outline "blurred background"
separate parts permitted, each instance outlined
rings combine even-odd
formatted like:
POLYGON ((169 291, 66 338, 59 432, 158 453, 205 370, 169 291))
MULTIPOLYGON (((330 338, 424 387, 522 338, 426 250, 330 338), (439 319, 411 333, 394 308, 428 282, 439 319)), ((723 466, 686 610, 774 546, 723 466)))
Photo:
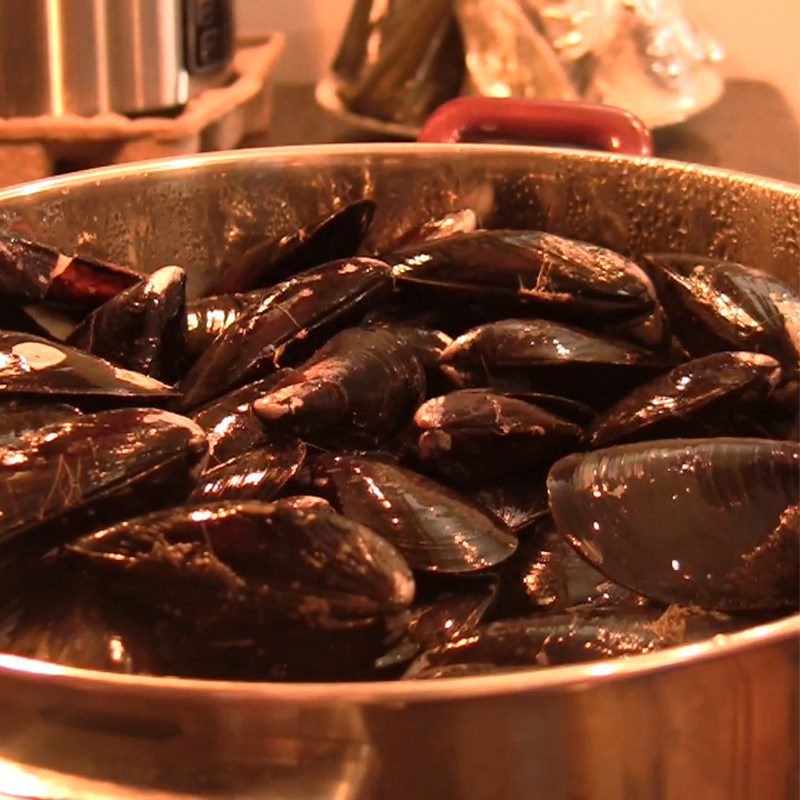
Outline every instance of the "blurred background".
MULTIPOLYGON (((721 42, 727 53, 722 69, 726 76, 768 81, 780 90, 797 119, 800 115, 800 0, 686 0, 683 5, 693 20, 721 42)), ((287 47, 276 75, 280 81, 312 81, 318 79, 328 68, 347 20, 353 0, 236 0, 239 29, 244 32, 283 30, 287 36, 287 47)))

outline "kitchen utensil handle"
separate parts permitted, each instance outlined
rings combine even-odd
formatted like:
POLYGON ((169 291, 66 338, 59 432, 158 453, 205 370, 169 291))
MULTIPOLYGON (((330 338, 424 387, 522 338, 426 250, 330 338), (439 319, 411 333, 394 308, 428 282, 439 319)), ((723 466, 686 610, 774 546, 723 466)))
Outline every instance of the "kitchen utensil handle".
POLYGON ((632 114, 617 107, 568 101, 479 97, 460 97, 445 103, 432 113, 425 123, 417 141, 452 143, 487 139, 518 140, 529 143, 573 145, 627 155, 648 156, 652 155, 652 139, 649 131, 642 121, 632 114))

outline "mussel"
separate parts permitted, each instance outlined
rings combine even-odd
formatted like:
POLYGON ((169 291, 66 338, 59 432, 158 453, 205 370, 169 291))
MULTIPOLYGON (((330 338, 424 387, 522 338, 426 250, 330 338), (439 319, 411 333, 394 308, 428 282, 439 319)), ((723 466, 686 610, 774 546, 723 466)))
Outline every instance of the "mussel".
POLYGON ((153 402, 173 397, 176 393, 168 386, 143 374, 115 366, 104 360, 71 347, 28 334, 0 331, 0 395, 8 397, 49 397, 61 399, 114 401, 121 404, 127 402, 153 402))
POLYGON ((344 515, 370 527, 393 543, 415 570, 448 574, 466 574, 483 570, 507 559, 516 550, 517 540, 504 523, 478 504, 435 482, 386 459, 348 455, 322 455, 314 460, 317 489, 329 498, 344 515))
POLYGON ((369 329, 357 328, 343 331, 335 336, 304 364, 291 372, 253 405, 254 411, 268 430, 296 431, 314 441, 341 446, 375 445, 389 437, 407 421, 425 395, 425 375, 416 349, 402 334, 391 329, 369 329))
POLYGON ((183 501, 192 489, 196 472, 202 469, 207 448, 204 432, 189 420, 169 412, 152 409, 115 409, 64 420, 27 434, 0 448, 0 547, 5 553, 29 550, 41 551, 95 528, 145 510, 159 508, 183 501))
POLYGON ((566 457, 552 467, 548 480, 550 504, 557 528, 588 561, 611 580, 664 604, 677 603, 725 610, 769 609, 796 606, 800 586, 800 533, 796 511, 800 489, 800 443, 743 438, 667 440, 626 445, 566 457))
POLYGON ((28 400, 0 402, 0 446, 9 444, 22 435, 36 431, 51 424, 77 417, 81 412, 73 406, 63 403, 39 402, 28 400))
POLYGON ((479 484, 518 474, 553 463, 560 455, 578 449, 582 436, 581 428, 533 404, 486 390, 462 390, 428 400, 415 412, 412 428, 415 453, 425 467, 458 482, 479 484))
POLYGON ((479 326, 456 338, 441 355, 441 368, 457 387, 489 387, 509 392, 537 391, 582 400, 593 406, 601 405, 668 368, 662 359, 635 345, 551 321, 535 319, 507 319, 479 326))
POLYGON ((176 383, 182 373, 186 358, 186 275, 180 267, 168 266, 158 270, 141 282, 125 290, 93 311, 67 338, 67 344, 101 357, 117 365, 152 377, 169 384, 176 383))
POLYGON ((369 305, 391 292, 391 278, 388 266, 374 259, 358 258, 330 263, 307 272, 276 287, 254 310, 235 321, 216 339, 185 376, 180 386, 184 394, 180 408, 189 409, 194 408, 248 382, 264 376, 309 354, 335 331, 358 319, 369 305))
POLYGON ((186 307, 186 350, 188 363, 193 364, 230 325, 258 305, 263 298, 263 294, 236 293, 232 294, 206 296, 188 303, 186 307))
POLYGON ((332 261, 348 258, 355 255, 373 218, 376 207, 372 200, 362 199, 349 204, 324 218, 284 236, 259 242, 250 248, 225 268, 209 290, 208 294, 220 294, 245 291, 255 288, 274 285, 310 268, 332 261))

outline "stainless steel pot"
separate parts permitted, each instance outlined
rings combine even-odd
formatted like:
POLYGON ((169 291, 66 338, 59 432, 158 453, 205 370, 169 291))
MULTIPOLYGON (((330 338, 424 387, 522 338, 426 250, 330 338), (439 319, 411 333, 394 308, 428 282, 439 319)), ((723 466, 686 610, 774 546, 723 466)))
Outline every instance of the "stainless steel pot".
MULTIPOLYGON (((799 615, 711 641, 629 659, 498 676, 384 684, 246 684, 106 675, 0 655, 0 792, 46 798, 205 796, 224 798, 435 798, 549 800, 724 800, 778 800, 797 796, 799 615)), ((148 270, 167 263, 185 264, 196 293, 225 260, 257 238, 284 230, 323 213, 333 203, 369 194, 377 200, 376 239, 446 210, 471 205, 488 220, 540 228, 602 243, 635 256, 654 248, 723 256, 753 264, 797 282, 800 188, 744 175, 654 159, 539 148, 474 145, 357 145, 226 153, 109 168, 25 185, 0 192, 0 224, 67 248, 77 248, 148 270)))
POLYGON ((233 46, 233 0, 0 0, 0 117, 78 114, 84 116, 113 112, 130 115, 174 111, 205 87, 223 84, 228 78, 233 46))

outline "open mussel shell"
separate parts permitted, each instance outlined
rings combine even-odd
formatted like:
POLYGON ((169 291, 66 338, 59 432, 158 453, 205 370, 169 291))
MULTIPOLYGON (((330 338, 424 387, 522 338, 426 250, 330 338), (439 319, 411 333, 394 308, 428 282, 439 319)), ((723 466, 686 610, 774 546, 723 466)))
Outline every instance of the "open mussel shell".
POLYGON ((7 396, 49 397, 60 399, 105 399, 120 402, 149 402, 174 396, 174 390, 154 378, 115 366, 104 360, 71 347, 28 334, 0 331, 0 395, 7 396))
POLYGON ((215 339, 223 333, 231 324, 251 310, 264 299, 262 294, 235 293, 235 294, 214 295, 196 299, 186 305, 186 347, 188 364, 192 364, 205 352, 215 339))
POLYGON ((177 383, 186 360, 186 275, 180 267, 168 266, 158 270, 141 282, 125 290, 93 311, 67 338, 67 343, 105 359, 121 367, 139 372, 169 384, 177 383))
POLYGON ((6 445, 23 435, 33 432, 52 424, 80 416, 81 412, 73 406, 62 403, 51 403, 32 400, 20 400, 0 402, 0 445, 6 445))
POLYGON ((209 460, 211 464, 220 464, 268 443, 270 439, 266 431, 252 411, 252 402, 266 394, 288 373, 285 369, 262 379, 246 385, 221 397, 197 411, 191 417, 206 433, 209 444, 209 460))
POLYGON ((408 289, 424 289, 426 298, 435 299, 438 292, 450 304, 453 294, 478 297, 483 303, 500 305, 515 313, 524 309, 561 319, 608 321, 630 319, 651 311, 656 304, 654 288, 647 274, 633 262, 614 252, 604 248, 537 231, 505 230, 480 230, 470 233, 459 234, 395 252, 385 257, 392 266, 399 285, 408 289))
POLYGON ((635 608, 649 603, 645 598, 610 581, 577 553, 561 535, 556 532, 551 519, 546 515, 519 535, 519 547, 513 555, 494 570, 498 580, 496 596, 492 609, 493 618, 521 617, 539 611, 558 612, 581 606, 597 608, 635 608))
POLYGON ((366 527, 321 506, 305 507, 279 502, 214 503, 187 508, 175 508, 131 520, 75 541, 64 553, 102 580, 111 581, 115 590, 168 617, 195 619, 198 626, 212 628, 219 622, 256 633, 263 625, 284 622, 317 627, 395 613, 409 606, 414 596, 414 581, 406 562, 393 546, 366 527))
POLYGON ((95 527, 115 521, 133 513, 182 501, 192 489, 196 472, 202 468, 207 446, 203 430, 189 420, 169 412, 152 409, 116 409, 82 416, 53 424, 21 437, 0 449, 0 546, 6 552, 24 551, 28 547, 36 550, 62 543, 95 527))
POLYGON ((441 368, 455 385, 463 387, 488 387, 508 393, 535 391, 581 400, 594 406, 619 396, 645 380, 665 370, 667 366, 662 359, 635 345, 551 321, 536 319, 507 319, 479 326, 456 338, 441 356, 441 368))
POLYGON ((600 415, 589 432, 591 446, 601 447, 618 442, 686 436, 737 434, 752 427, 752 419, 764 406, 768 396, 780 377, 780 364, 770 356, 745 352, 723 352, 689 361, 639 387, 600 415))
POLYGON ((351 328, 337 334, 302 365, 289 373, 266 395, 254 403, 253 409, 268 431, 293 431, 316 443, 344 447, 376 444, 387 439, 405 423, 424 397, 426 384, 424 371, 416 350, 402 334, 390 329, 351 328))
POLYGON ((457 482, 475 484, 510 476, 517 476, 523 471, 549 465, 562 455, 577 449, 582 437, 581 428, 533 404, 486 390, 462 390, 428 400, 415 412, 412 428, 416 454, 424 467, 457 482))
POLYGON ((800 483, 800 445, 792 442, 751 439, 722 438, 647 442, 569 456, 553 465, 548 480, 551 509, 558 529, 586 559, 610 579, 655 600, 729 610, 795 607, 798 601, 799 539, 796 510, 800 483))
POLYGON ((133 270, 84 256, 69 256, 54 248, 13 235, 0 234, 0 295, 7 295, 23 300, 36 301, 46 298, 51 301, 88 308, 96 307, 141 280, 145 276, 133 270))
POLYGON ((800 298, 794 290, 772 275, 744 265, 700 256, 672 254, 653 254, 647 256, 660 297, 679 339, 693 357, 726 350, 761 352, 774 356, 792 373, 796 374, 800 357, 800 298))
POLYGON ((365 257, 328 263, 275 287, 257 307, 235 321, 216 339, 185 376, 181 386, 184 396, 180 406, 185 409, 194 408, 246 383, 275 371, 282 366, 291 365, 312 352, 333 333, 360 318, 369 306, 391 293, 392 282, 389 267, 382 262, 365 257))
POLYGON ((268 501, 276 496, 302 465, 306 454, 306 446, 296 438, 281 442, 273 442, 264 447, 258 448, 233 458, 203 473, 198 480, 198 484, 189 499, 189 503, 207 503, 224 500, 255 500, 268 501))
POLYGON ((375 203, 368 199, 362 199, 349 204, 326 217, 285 236, 265 240, 251 247, 224 269, 207 294, 220 294, 246 291, 257 288, 274 285, 310 268, 335 260, 348 258, 356 254, 373 218, 376 208, 375 203))
POLYGON ((429 670, 458 664, 477 664, 504 667, 514 666, 545 667, 559 664, 580 663, 642 654, 738 630, 754 622, 698 609, 674 606, 667 609, 597 610, 579 610, 556 614, 542 614, 490 623, 479 627, 468 636, 432 649, 422 654, 405 673, 404 678, 426 677, 429 670))
POLYGON ((368 526, 391 541, 403 554, 413 569, 455 575, 480 571, 504 561, 516 550, 517 540, 503 522, 477 503, 427 478, 388 460, 368 456, 342 455, 322 455, 313 460, 318 488, 348 517, 368 526))

